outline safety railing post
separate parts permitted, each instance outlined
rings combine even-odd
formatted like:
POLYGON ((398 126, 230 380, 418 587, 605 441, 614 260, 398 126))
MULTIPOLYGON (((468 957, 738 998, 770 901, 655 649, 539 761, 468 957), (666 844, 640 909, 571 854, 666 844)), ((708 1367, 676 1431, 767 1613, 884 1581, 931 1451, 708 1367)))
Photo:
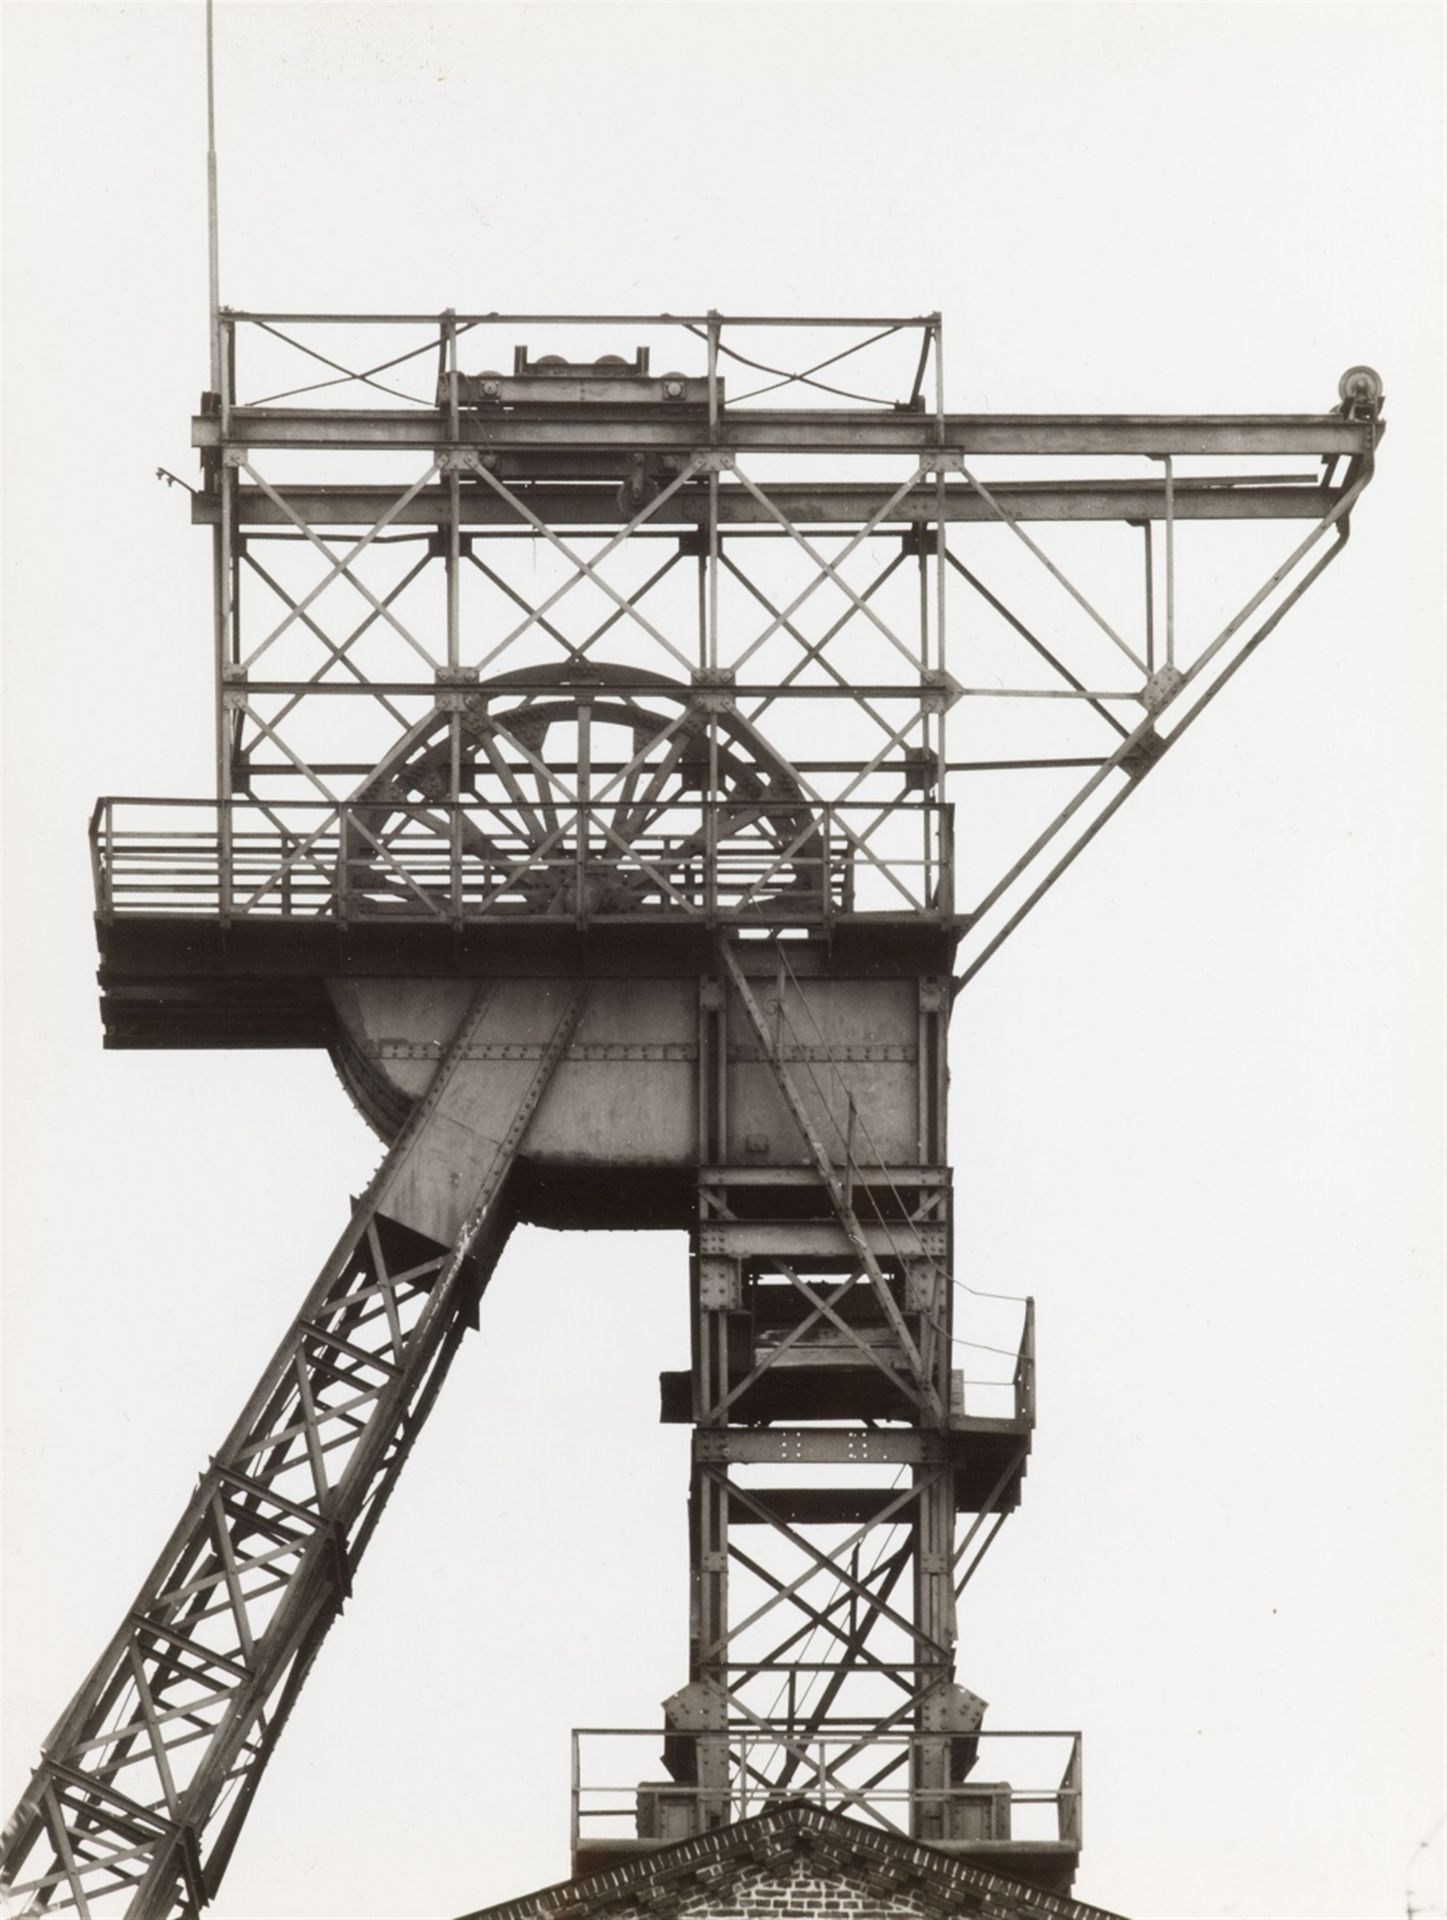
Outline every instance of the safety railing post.
POLYGON ((581 1834, 581 1790, 580 1735, 575 1729, 571 1739, 570 1822, 570 1858, 575 1861, 579 1850, 581 1834))
POLYGON ((234 854, 233 801, 227 796, 217 801, 218 909, 222 925, 228 924, 232 916, 234 900, 234 854))
POLYGON ((1021 1345, 1015 1378, 1016 1417, 1033 1423, 1035 1415, 1035 1302, 1033 1296, 1026 1299, 1021 1345))
POLYGON ((1077 1848, 1081 1846, 1083 1838, 1083 1806, 1081 1786, 1082 1760, 1082 1735, 1077 1731, 1073 1737, 1070 1754, 1057 1797, 1058 1822, 1057 1829, 1060 1840, 1077 1848))
POLYGON ((108 799, 98 800, 93 809, 89 829, 93 890, 98 916, 107 924, 112 916, 112 906, 109 870, 110 860, 111 812, 112 803, 108 799))

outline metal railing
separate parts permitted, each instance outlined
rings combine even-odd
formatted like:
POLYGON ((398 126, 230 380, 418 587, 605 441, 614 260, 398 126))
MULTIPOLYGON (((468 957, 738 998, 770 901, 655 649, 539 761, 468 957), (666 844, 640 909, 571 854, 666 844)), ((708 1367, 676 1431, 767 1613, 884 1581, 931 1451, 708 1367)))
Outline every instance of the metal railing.
POLYGON ((630 1728, 582 1728, 572 1733, 572 1850, 678 1838, 752 1816, 788 1800, 802 1799, 879 1828, 910 1835, 925 1827, 939 1843, 982 1850, 1079 1852, 1083 1839, 1082 1738, 1078 1731, 983 1730, 967 1734, 881 1729, 874 1723, 836 1724, 814 1736, 787 1723, 759 1721, 712 1732, 630 1728), (661 1759, 665 1742, 671 1762, 690 1778, 667 1778, 661 1759), (942 1774, 949 1784, 923 1784, 942 1774))
POLYGON ((941 403, 941 315, 600 314, 367 312, 363 313, 269 312, 223 309, 218 317, 219 372, 224 400, 245 410, 296 408, 446 411, 461 364, 475 370, 463 389, 470 403, 526 398, 528 385, 575 385, 580 375, 678 408, 703 389, 710 412, 747 407, 856 406, 913 413, 941 403), (656 359, 628 365, 617 359, 617 351, 643 340, 656 359), (511 374, 490 370, 517 356, 511 374), (600 345, 614 356, 599 365, 594 357, 600 345), (541 358, 562 353, 567 366, 541 358))
POLYGON ((1012 1380, 1015 1417, 1033 1426, 1036 1412, 1036 1370, 1035 1303, 1032 1296, 1025 1303, 1020 1346, 1012 1380))
POLYGON ((98 801, 90 824, 97 911, 103 920, 135 915, 447 923, 521 915, 570 923, 667 917, 762 926, 827 926, 839 915, 946 918, 951 914, 949 809, 937 803, 764 804, 698 799, 652 808, 642 826, 612 805, 510 806, 470 801, 426 803, 231 800, 227 802, 113 797, 98 801))
MULTIPOLYGON (((958 1386, 953 1397, 954 1411, 963 1418, 990 1421, 1008 1420, 1033 1429, 1036 1415, 1036 1318, 1034 1297, 1024 1300, 1021 1329, 1009 1378, 989 1381, 958 1375, 958 1386)), ((956 1346, 989 1354, 1003 1352, 993 1344, 956 1335, 956 1346)))

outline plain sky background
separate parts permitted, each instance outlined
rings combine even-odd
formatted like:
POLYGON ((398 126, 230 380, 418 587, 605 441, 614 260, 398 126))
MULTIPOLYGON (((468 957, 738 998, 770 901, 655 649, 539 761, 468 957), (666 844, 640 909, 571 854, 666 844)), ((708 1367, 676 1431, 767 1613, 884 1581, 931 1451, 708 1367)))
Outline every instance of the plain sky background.
MULTIPOLYGON (((1442 1784, 1441 1098, 1443 9, 1433 6, 225 5, 218 8, 224 300, 245 307, 945 311, 954 408, 1324 411, 1353 361, 1382 369, 1391 427, 1348 552, 957 1006, 952 1117, 961 1274, 1039 1298, 1042 1416, 1025 1499, 966 1598, 959 1669, 1001 1725, 1086 1729, 1084 1896, 1132 1915, 1378 1920, 1443 1899, 1442 1784)), ((211 779, 208 545, 155 467, 191 474, 187 420, 206 375, 201 5, 28 5, 7 8, 7 874, 6 1803, 18 1795, 46 1730, 105 1641, 378 1158, 323 1056, 101 1053, 85 823, 98 793, 207 793, 211 779)), ((686 1433, 653 1425, 658 1369, 687 1363, 682 1237, 561 1237, 519 1233, 262 1788, 216 1909, 217 1916, 450 1916, 566 1873, 568 1728, 649 1722, 684 1675, 686 1433)))

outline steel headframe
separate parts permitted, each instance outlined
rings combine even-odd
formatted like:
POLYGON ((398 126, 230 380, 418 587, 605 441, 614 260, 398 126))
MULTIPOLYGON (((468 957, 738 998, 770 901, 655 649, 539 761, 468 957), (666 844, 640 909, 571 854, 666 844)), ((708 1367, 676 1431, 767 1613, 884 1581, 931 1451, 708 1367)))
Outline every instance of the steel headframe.
MULTIPOLYGON (((214 386, 193 426, 204 474, 192 511, 214 541, 215 800, 100 802, 93 827, 99 919, 436 923, 699 922, 717 946, 702 1028, 731 1000, 768 1065, 805 1148, 788 1236, 765 1234, 726 1166, 702 1166, 695 1237, 692 1667, 664 1734, 693 1825, 734 1816, 741 1798, 801 1791, 926 1838, 947 1839, 981 1735, 976 1700, 954 1684, 954 1605, 1017 1495, 1033 1418, 1033 1315, 1027 1304, 1001 1415, 975 1420, 956 1390, 943 1091, 917 1166, 886 1165, 781 946, 772 993, 738 936, 931 926, 958 949, 968 981, 1342 549, 1382 431, 1380 381, 1356 368, 1320 415, 1108 416, 969 415, 946 410, 940 317, 277 314, 221 311, 214 386), (882 1405, 781 1428, 764 1414, 786 1358, 828 1333, 882 1405), (1244 585, 1202 610, 1176 592, 1187 543, 1224 527, 1244 585), (827 1478, 783 1496, 752 1474, 782 1450, 827 1478), (734 1321, 763 1301, 774 1321, 740 1362, 734 1321), (822 1135, 801 1077, 829 1076, 835 1137, 822 1135), (1140 571, 1127 608, 1097 546, 1140 571), (584 357, 599 329, 633 361, 584 357)), ((262 1770, 476 1304, 500 1181, 571 1030, 575 1005, 537 1043, 537 1073, 453 1245, 415 1241, 388 1224, 386 1183, 449 1076, 446 1059, 108 1649, 55 1729, 5 1846, 6 1879, 23 1911, 122 1903, 144 1919, 196 1911, 215 1891, 262 1770)), ((1078 1740, 1050 1797, 1061 1850, 1080 1846, 1078 1740)), ((920 979, 922 1033, 942 1061, 949 981, 920 979)))

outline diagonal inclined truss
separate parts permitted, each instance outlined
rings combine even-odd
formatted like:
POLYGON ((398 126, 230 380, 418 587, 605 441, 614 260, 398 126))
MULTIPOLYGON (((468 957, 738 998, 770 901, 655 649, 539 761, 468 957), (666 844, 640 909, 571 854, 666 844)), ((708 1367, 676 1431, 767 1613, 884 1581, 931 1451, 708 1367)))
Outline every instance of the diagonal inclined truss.
POLYGON ((428 1090, 379 1170, 250 1401, 197 1485, 193 1498, 119 1630, 45 1744, 43 1760, 5 1834, 3 1883, 14 1912, 125 1910, 142 1915, 195 1914, 215 1893, 264 1768, 455 1354, 509 1227, 503 1191, 517 1147, 574 1028, 584 991, 576 988, 565 1000, 520 1088, 503 1140, 475 1163, 475 1185, 450 1246, 399 1223, 391 1213, 410 1166, 427 1159, 434 1120, 485 1016, 492 990, 481 990, 428 1090))

